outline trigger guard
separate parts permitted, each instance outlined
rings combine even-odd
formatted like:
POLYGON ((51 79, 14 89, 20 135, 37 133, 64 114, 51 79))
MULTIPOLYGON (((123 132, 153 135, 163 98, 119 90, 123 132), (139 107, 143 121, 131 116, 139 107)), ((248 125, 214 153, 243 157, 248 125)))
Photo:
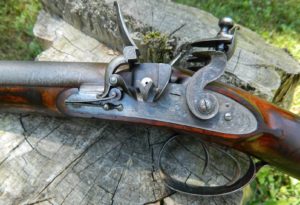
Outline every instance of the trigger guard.
MULTIPOLYGON (((253 161, 249 155, 247 155, 249 160, 249 165, 248 169, 244 175, 237 180, 232 183, 227 184, 220 186, 208 187, 210 186, 200 186, 188 185, 185 183, 171 177, 164 169, 162 165, 161 158, 162 160, 162 154, 166 148, 166 146, 174 140, 181 135, 175 135, 165 142, 159 153, 158 162, 158 164, 159 172, 164 183, 172 190, 183 193, 191 195, 200 196, 213 196, 224 195, 232 193, 238 191, 248 184, 253 180, 256 175, 257 171, 261 168, 260 167, 256 168, 256 163, 255 165, 253 161)), ((208 157, 207 155, 206 158, 208 157)))

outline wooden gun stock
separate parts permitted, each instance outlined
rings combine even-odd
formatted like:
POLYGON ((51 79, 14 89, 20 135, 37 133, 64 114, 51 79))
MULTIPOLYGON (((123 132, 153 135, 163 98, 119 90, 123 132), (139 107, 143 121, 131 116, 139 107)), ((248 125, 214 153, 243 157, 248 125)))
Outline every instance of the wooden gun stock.
MULTIPOLYGON (((230 145, 232 147, 261 159, 266 162, 277 167, 287 173, 299 179, 300 175, 300 119, 298 116, 288 111, 282 109, 264 100, 252 95, 245 91, 225 85, 218 84, 210 86, 211 89, 230 97, 245 106, 254 113, 258 122, 258 127, 256 131, 246 136, 238 136, 241 138, 230 145)), ((223 139, 227 139, 225 135, 223 139)))
POLYGON ((193 134, 200 134, 206 140, 234 148, 247 153, 275 166, 293 176, 300 179, 300 140, 299 136, 300 128, 300 121, 299 117, 272 104, 250 94, 243 90, 219 83, 213 83, 205 88, 228 97, 250 110, 255 117, 258 125, 256 131, 246 134, 228 134, 175 123, 165 122, 160 119, 151 119, 146 117, 134 118, 130 116, 125 117, 117 114, 111 116, 107 116, 72 113, 72 111, 61 109, 65 105, 61 105, 61 98, 66 91, 73 89, 78 89, 83 83, 91 84, 96 83, 102 85, 104 84, 104 70, 107 64, 67 63, 29 63, 5 62, 0 64, 0 107, 1 111, 10 112, 37 112, 49 115, 62 116, 71 116, 94 117, 105 119, 148 124, 156 126, 161 126, 178 130, 178 131, 193 134), (18 72, 18 77, 14 78, 15 72, 18 72))

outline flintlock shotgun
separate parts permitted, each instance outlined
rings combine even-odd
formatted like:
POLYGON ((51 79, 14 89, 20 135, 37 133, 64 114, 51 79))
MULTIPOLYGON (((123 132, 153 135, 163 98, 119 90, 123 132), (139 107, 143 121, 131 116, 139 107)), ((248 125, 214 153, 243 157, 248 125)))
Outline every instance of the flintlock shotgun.
MULTIPOLYGON (((147 63, 138 63, 139 50, 129 35, 117 3, 115 3, 120 31, 125 44, 123 55, 115 58, 109 64, 93 63, 14 62, 2 61, 0 65, 0 111, 25 112, 36 112, 49 115, 93 118, 140 123, 171 128, 181 133, 186 133, 200 137, 205 140, 230 147, 256 157, 264 162, 277 167, 300 180, 300 140, 298 132, 300 131, 300 122, 299 117, 272 104, 250 94, 245 91, 215 81, 224 73, 226 64, 234 52, 236 41, 235 34, 237 29, 230 18, 224 18, 220 20, 219 25, 221 29, 216 37, 193 42, 186 46, 184 53, 189 53, 187 61, 199 66, 192 70, 188 68, 177 70, 173 67, 174 62, 183 55, 179 55, 171 64, 147 63)), ((162 170, 168 185, 175 190, 189 193, 206 195, 221 194, 236 190, 249 181, 255 173, 255 165, 251 163, 251 171, 243 178, 223 187, 216 191, 194 187, 189 187, 171 178, 162 170)))

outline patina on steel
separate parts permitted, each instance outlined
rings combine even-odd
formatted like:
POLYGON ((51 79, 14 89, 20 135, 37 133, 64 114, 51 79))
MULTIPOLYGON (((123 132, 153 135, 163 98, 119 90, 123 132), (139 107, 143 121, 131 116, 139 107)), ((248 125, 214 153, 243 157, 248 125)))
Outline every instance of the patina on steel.
MULTIPOLYGON (((219 103, 213 93, 204 90, 205 86, 211 82, 216 80, 224 73, 227 60, 225 53, 218 51, 208 51, 204 52, 201 52, 199 56, 210 56, 211 60, 209 64, 196 72, 191 78, 188 83, 187 88, 186 97, 189 108, 194 115, 200 119, 206 120, 214 117, 218 114, 219 108, 219 103), (199 109, 202 99, 211 103, 211 110, 208 112, 202 112, 199 109)), ((193 54, 198 55, 199 53, 193 54)))
POLYGON ((204 91, 205 86, 210 83, 218 79, 225 71, 227 60, 229 60, 234 52, 236 46, 235 35, 236 30, 232 19, 228 17, 220 19, 219 24, 220 30, 216 37, 202 40, 195 42, 191 43, 190 47, 201 47, 214 48, 216 51, 204 51, 196 52, 192 53, 192 57, 188 61, 195 62, 210 62, 206 66, 197 68, 191 79, 188 84, 186 98, 191 112, 197 117, 204 120, 210 119, 214 117, 218 114, 219 108, 219 103, 217 99, 214 94, 210 92, 204 91))
MULTIPOLYGON (((239 135, 253 133, 257 128, 257 122, 254 115, 250 111, 240 104, 225 96, 215 93, 214 94, 220 104, 219 112, 214 118, 207 120, 203 120, 199 119, 190 113, 189 108, 185 100, 186 90, 185 86, 180 84, 169 84, 157 103, 146 103, 143 101, 139 101, 123 92, 122 100, 111 102, 113 105, 122 104, 125 109, 121 112, 116 110, 112 110, 108 112, 104 109, 99 108, 98 103, 59 103, 61 111, 67 113, 68 115, 80 117, 84 113, 83 115, 87 115, 91 117, 106 119, 113 119, 117 116, 118 118, 127 120, 127 117, 131 121, 140 121, 140 119, 146 119, 153 122, 154 121, 167 124, 171 123, 178 126, 183 125, 187 127, 186 129, 192 129, 196 128, 208 130, 216 132, 239 135), (226 121, 224 117, 227 112, 231 112, 233 117, 231 121, 226 121), (226 104, 232 105, 227 108, 226 104)), ((75 96, 78 95, 78 90, 73 93, 66 92, 63 97, 67 102, 75 96)))

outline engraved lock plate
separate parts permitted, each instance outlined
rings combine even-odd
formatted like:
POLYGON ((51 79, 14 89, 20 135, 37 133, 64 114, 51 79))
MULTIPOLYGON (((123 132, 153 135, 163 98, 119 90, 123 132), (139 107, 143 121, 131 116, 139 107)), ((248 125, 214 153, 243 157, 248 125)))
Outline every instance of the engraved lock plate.
POLYGON ((218 114, 214 118, 206 120, 202 120, 194 116, 190 111, 185 99, 186 91, 186 86, 179 84, 174 84, 170 83, 167 87, 164 92, 159 101, 155 102, 142 102, 138 101, 125 93, 122 99, 122 104, 124 109, 120 112, 117 110, 111 110, 108 112, 104 109, 96 105, 78 104, 65 104, 62 109, 69 114, 73 116, 80 116, 80 113, 84 113, 92 117, 104 119, 109 119, 141 122, 142 121, 147 124, 147 119, 150 124, 155 124, 162 123, 159 125, 164 126, 164 122, 180 126, 186 126, 186 131, 190 128, 198 128, 206 130, 229 134, 234 134, 239 135, 253 133, 257 128, 257 121, 254 115, 247 108, 235 101, 221 94, 210 91, 206 91, 214 94, 220 103, 218 114), (230 113, 230 119, 228 116, 230 113))

